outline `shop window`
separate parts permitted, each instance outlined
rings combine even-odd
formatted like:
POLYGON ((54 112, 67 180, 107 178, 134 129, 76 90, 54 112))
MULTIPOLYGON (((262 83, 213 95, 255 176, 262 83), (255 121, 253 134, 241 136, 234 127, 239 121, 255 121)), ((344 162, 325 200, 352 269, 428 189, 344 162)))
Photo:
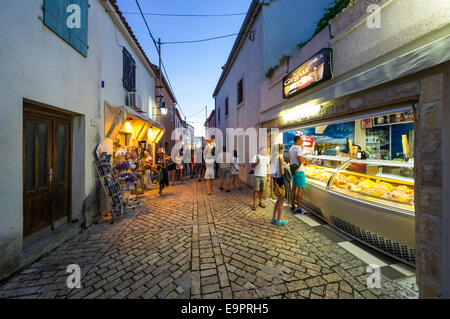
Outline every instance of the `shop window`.
POLYGON ((225 101, 225 115, 228 115, 229 111, 229 107, 228 98, 226 98, 225 101))
POLYGON ((88 13, 89 7, 88 0, 44 0, 43 9, 43 23, 82 55, 86 57, 88 47, 87 43, 88 35, 88 13))
POLYGON ((123 87, 129 92, 134 92, 136 87, 136 63, 129 52, 124 48, 123 49, 123 87))
POLYGON ((243 79, 241 78, 237 85, 237 103, 238 105, 242 103, 244 99, 243 90, 243 79))

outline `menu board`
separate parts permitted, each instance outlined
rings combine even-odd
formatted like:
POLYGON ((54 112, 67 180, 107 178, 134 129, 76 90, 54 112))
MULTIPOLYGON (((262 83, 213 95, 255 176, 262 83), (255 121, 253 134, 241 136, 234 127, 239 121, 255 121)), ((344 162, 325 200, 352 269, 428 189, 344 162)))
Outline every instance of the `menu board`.
POLYGON ((332 78, 331 65, 331 57, 332 53, 330 48, 324 48, 297 68, 283 78, 283 97, 286 99, 291 97, 319 84, 332 78))

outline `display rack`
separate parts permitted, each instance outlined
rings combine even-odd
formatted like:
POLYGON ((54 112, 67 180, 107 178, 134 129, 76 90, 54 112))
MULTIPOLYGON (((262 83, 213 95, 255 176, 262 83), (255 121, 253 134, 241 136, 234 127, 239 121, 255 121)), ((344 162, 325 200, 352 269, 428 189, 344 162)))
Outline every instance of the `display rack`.
POLYGON ((106 197, 111 214, 111 222, 116 218, 123 216, 125 203, 122 198, 122 189, 119 183, 114 176, 113 171, 111 167, 110 156, 103 152, 99 159, 95 160, 93 164, 95 168, 106 197))

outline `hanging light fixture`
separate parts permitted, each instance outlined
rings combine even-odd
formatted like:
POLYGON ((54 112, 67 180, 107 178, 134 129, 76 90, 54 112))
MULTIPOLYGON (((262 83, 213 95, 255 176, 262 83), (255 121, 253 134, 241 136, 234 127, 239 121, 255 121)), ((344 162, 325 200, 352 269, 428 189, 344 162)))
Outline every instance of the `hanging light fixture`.
POLYGON ((167 113, 167 108, 164 101, 162 100, 164 99, 160 99, 158 104, 158 108, 160 111, 162 115, 166 115, 167 113))

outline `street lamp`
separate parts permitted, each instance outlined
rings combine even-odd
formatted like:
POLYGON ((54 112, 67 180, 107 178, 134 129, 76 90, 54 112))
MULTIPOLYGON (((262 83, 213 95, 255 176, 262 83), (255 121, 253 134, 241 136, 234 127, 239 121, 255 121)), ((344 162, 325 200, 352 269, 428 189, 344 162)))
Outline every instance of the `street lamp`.
POLYGON ((164 101, 161 98, 158 104, 158 108, 161 112, 162 115, 166 115, 167 113, 167 108, 164 101))

